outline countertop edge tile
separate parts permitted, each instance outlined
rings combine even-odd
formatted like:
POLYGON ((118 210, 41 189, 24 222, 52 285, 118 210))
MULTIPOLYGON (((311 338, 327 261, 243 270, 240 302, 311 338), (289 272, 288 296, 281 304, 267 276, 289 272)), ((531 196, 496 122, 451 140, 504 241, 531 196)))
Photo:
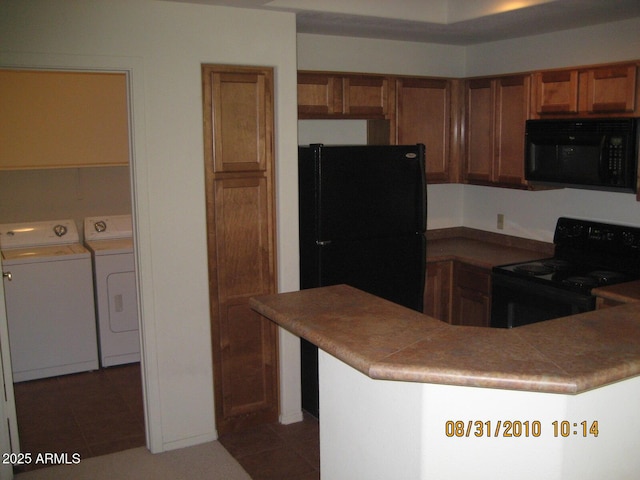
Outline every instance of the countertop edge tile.
POLYGON ((640 303, 634 303, 529 325, 510 330, 453 326, 345 285, 338 285, 283 294, 254 297, 250 303, 252 308, 296 335, 304 338, 373 379, 407 381, 553 393, 575 394, 640 375, 640 303), (485 363, 473 362, 478 355, 486 357, 485 363), (618 322, 618 329, 609 328, 610 322, 618 322), (481 370, 483 364, 487 365, 487 371, 481 370))
POLYGON ((399 369, 396 364, 380 362, 372 365, 369 376, 374 379, 437 384, 456 386, 462 386, 524 391, 551 393, 574 394, 580 391, 579 384, 568 376, 563 374, 532 376, 521 376, 517 377, 497 372, 487 372, 481 375, 475 372, 468 372, 461 370, 442 370, 427 368, 412 370, 405 367, 399 369))

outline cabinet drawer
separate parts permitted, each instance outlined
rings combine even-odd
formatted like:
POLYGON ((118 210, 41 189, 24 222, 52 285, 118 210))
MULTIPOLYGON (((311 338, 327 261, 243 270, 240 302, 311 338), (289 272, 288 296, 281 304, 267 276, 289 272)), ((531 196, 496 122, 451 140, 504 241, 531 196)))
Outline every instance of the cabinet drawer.
POLYGON ((461 288, 464 288, 482 292, 488 295, 490 291, 490 275, 488 270, 462 263, 458 263, 456 266, 456 285, 461 288))

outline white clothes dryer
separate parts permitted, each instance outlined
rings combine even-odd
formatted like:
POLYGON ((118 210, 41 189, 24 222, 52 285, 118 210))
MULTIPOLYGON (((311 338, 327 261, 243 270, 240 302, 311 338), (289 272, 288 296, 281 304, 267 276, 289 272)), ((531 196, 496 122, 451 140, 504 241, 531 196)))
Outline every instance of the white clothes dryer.
POLYGON ((92 253, 95 295, 100 353, 100 363, 104 367, 136 362, 140 361, 140 347, 137 294, 134 262, 131 215, 113 215, 100 217, 89 217, 84 220, 85 247, 92 253))
POLYGON ((78 230, 73 220, 4 224, 0 226, 0 243, 12 368, 14 381, 18 382, 98 369, 97 343, 91 262, 90 254, 79 242, 78 230))

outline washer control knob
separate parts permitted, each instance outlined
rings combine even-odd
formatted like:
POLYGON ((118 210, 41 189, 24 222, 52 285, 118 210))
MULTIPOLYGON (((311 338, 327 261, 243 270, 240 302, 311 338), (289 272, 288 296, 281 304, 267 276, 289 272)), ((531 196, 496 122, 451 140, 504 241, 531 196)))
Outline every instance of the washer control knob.
POLYGON ((64 236, 67 232, 67 230, 68 230, 66 226, 59 224, 53 228, 53 230, 56 235, 56 236, 60 237, 64 236))
POLYGON ((105 231, 107 227, 105 222, 103 221, 99 221, 94 224, 94 227, 97 232, 103 232, 105 231))

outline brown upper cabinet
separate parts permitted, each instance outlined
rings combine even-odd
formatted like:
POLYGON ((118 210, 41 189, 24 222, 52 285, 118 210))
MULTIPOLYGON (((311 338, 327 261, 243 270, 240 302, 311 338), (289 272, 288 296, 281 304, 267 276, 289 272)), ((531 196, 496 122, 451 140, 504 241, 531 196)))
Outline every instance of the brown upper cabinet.
POLYGON ((428 183, 460 182, 518 188, 529 188, 524 179, 524 141, 525 121, 530 118, 565 118, 621 116, 640 116, 640 83, 637 77, 638 61, 467 79, 456 79, 387 75, 302 71, 298 72, 298 112, 301 119, 359 118, 369 120, 367 128, 368 142, 372 144, 406 144, 423 143, 426 147, 426 174, 428 183))
POLYGON ((388 76, 376 75, 367 75, 312 72, 298 72, 298 112, 299 118, 353 118, 376 119, 385 118, 390 111, 389 106, 390 84, 388 76))
POLYGON ((534 73, 534 92, 532 96, 533 109, 539 118, 555 116, 632 116, 638 114, 637 100, 639 87, 637 80, 637 63, 625 63, 601 66, 544 71, 534 73))
POLYGON ((129 116, 127 102, 127 76, 123 73, 36 70, 16 70, 0 69, 0 170, 56 169, 63 168, 129 166, 129 116))
POLYGON ((526 184, 524 178, 524 134, 525 122, 529 117, 530 87, 530 75, 516 75, 490 78, 473 79, 466 82, 465 108, 465 161, 463 175, 465 183, 494 184, 523 188, 526 184))
POLYGON ((211 110, 212 145, 208 145, 213 162, 214 173, 249 171, 265 171, 271 155, 271 131, 269 106, 272 102, 268 92, 268 72, 248 70, 236 71, 206 70, 208 91, 210 105, 215 105, 211 110))
POLYGON ((578 114, 578 70, 561 71, 537 72, 534 76, 535 93, 534 97, 535 105, 535 110, 538 115, 553 114, 578 114))
POLYGON ((625 114, 632 113, 636 110, 637 68, 635 64, 624 65, 591 69, 586 72, 587 86, 586 109, 588 113, 596 114, 605 113, 618 113, 625 114))
POLYGON ((418 78, 401 78, 395 79, 395 129, 391 129, 392 143, 401 145, 423 143, 426 147, 426 176, 429 183, 449 182, 455 172, 452 166, 450 151, 452 131, 455 131, 457 110, 452 107, 452 90, 455 90, 455 80, 418 78))

